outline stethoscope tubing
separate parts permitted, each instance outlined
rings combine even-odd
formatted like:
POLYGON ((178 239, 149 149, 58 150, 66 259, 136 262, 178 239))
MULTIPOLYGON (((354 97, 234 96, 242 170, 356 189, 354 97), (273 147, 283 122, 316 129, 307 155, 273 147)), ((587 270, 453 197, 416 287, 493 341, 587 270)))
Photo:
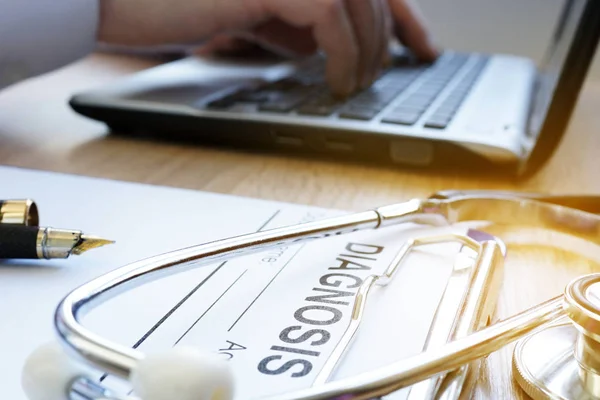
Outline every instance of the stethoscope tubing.
MULTIPOLYGON (((61 343, 70 351, 91 365, 107 373, 127 378, 144 355, 141 351, 114 343, 90 331, 77 321, 86 311, 127 290, 172 274, 227 260, 233 257, 250 254, 276 247, 329 237, 366 229, 373 229, 410 222, 423 223, 430 225, 467 220, 491 220, 500 219, 504 222, 523 222, 578 235, 597 242, 600 220, 595 214, 565 206, 578 204, 588 211, 595 210, 594 205, 600 204, 599 198, 570 196, 546 196, 526 195, 518 197, 513 193, 480 191, 470 192, 451 191, 437 193, 429 199, 419 199, 354 214, 225 239, 180 250, 132 263, 83 285, 67 295, 59 305, 55 314, 55 324, 61 343)), ((564 314, 561 296, 536 307, 441 347, 350 378, 329 382, 323 385, 275 396, 270 399, 367 399, 384 395, 428 378, 457 368, 484 356, 523 336, 564 314)))

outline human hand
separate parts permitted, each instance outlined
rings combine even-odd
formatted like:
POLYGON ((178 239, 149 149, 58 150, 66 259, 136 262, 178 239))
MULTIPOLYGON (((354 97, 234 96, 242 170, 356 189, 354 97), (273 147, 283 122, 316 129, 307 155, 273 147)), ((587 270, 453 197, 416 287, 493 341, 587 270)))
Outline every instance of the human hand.
POLYGON ((437 54, 419 17, 405 0, 169 0, 100 0, 101 12, 98 39, 103 42, 125 45, 155 45, 185 43, 192 45, 220 33, 231 33, 260 43, 265 46, 299 55, 309 55, 320 49, 327 55, 326 76, 333 92, 343 95, 368 86, 374 80, 386 58, 389 39, 394 34, 419 57, 425 60, 434 59, 437 54))

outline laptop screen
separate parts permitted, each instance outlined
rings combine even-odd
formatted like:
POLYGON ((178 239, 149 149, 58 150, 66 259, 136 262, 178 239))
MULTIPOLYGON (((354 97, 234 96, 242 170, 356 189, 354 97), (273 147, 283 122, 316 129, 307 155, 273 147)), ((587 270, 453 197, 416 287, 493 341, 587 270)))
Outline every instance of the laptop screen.
MULTIPOLYGON (((555 98, 560 101, 558 97, 563 94, 556 90, 563 89, 579 90, 568 82, 577 77, 569 76, 576 72, 567 62, 573 60, 567 60, 579 44, 575 42, 576 35, 583 22, 584 13, 587 8, 588 0, 566 0, 556 26, 550 45, 547 50, 539 72, 536 95, 534 100, 530 123, 530 134, 534 137, 539 135, 549 110, 555 98), (566 85, 558 85, 565 82, 566 85)), ((580 59, 577 61, 590 63, 592 61, 580 59)))

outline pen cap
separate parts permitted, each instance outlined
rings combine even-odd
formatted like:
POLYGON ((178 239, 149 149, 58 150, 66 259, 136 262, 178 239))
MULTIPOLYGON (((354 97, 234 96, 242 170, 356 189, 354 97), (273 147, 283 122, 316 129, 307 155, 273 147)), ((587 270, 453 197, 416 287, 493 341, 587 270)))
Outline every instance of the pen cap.
POLYGON ((16 224, 28 226, 39 226, 39 216, 37 206, 33 200, 25 199, 27 200, 0 200, 0 223, 5 224, 16 224))

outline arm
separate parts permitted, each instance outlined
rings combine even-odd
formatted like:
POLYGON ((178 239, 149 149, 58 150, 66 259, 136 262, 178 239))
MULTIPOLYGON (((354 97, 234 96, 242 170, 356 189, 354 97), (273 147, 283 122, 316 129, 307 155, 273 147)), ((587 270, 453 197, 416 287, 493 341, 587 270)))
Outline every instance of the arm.
POLYGON ((395 26, 396 35, 420 57, 431 60, 437 55, 423 26, 406 0, 144 0, 0 0, 0 88, 16 81, 60 67, 83 56, 93 50, 97 41, 114 46, 171 46, 175 44, 195 44, 220 32, 242 32, 260 42, 301 54, 312 53, 321 48, 327 55, 327 78, 333 91, 339 94, 348 94, 360 87, 364 88, 372 82, 385 58, 388 40, 395 26))
POLYGON ((26 78, 58 68, 87 54, 94 49, 96 42, 96 33, 98 17, 98 0, 3 0, 0 15, 0 88, 26 78))
POLYGON ((368 86, 374 80, 386 59, 388 40, 393 33, 419 57, 425 59, 435 59, 437 53, 418 15, 410 5, 409 0, 101 0, 101 20, 98 31, 98 40, 112 45, 139 46, 152 46, 179 43, 197 43, 219 33, 235 33, 251 39, 271 48, 276 48, 293 54, 306 55, 321 49, 327 56, 326 75, 333 92, 344 95, 368 86))

